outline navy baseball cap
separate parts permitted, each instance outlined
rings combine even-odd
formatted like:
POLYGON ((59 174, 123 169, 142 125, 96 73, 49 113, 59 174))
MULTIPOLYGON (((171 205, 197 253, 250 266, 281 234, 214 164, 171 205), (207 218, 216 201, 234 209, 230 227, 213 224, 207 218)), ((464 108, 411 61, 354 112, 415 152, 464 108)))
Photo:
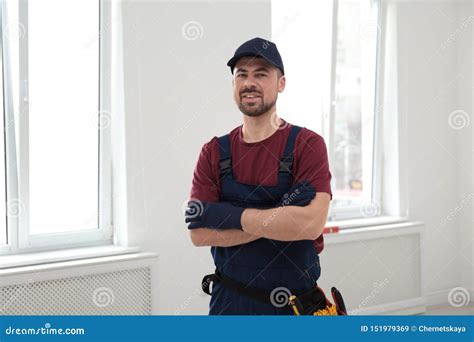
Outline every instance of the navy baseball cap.
POLYGON ((282 59, 276 45, 272 42, 262 38, 257 37, 247 41, 237 48, 234 55, 227 63, 231 70, 232 74, 235 66, 240 58, 248 56, 252 56, 261 57, 274 66, 280 69, 283 75, 284 73, 284 68, 282 59))

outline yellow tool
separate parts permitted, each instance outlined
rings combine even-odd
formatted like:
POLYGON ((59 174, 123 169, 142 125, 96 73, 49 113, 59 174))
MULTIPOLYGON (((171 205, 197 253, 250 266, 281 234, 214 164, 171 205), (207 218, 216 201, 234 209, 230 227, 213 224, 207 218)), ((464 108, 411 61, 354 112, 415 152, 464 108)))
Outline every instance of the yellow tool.
POLYGON ((321 316, 336 316, 338 315, 337 310, 335 305, 332 304, 327 306, 326 307, 325 309, 321 309, 312 314, 314 315, 321 316))
MULTIPOLYGON (((342 297, 340 293, 334 286, 331 290, 332 295, 334 300, 337 305, 332 304, 327 298, 324 294, 323 290, 319 287, 317 285, 315 289, 323 296, 326 305, 324 308, 316 310, 312 315, 317 316, 328 316, 347 315, 347 313, 342 297)), ((304 315, 305 311, 301 302, 296 295, 290 295, 288 302, 289 306, 293 309, 294 315, 304 315)))
POLYGON ((295 295, 291 295, 289 298, 289 304, 293 310, 295 315, 301 315, 299 309, 301 309, 301 304, 295 295))

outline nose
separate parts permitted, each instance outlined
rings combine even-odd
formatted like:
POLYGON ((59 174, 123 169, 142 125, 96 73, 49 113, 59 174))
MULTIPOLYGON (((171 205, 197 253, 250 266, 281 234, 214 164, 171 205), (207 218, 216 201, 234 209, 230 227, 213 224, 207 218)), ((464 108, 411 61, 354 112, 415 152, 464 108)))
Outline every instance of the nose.
POLYGON ((255 77, 251 76, 253 75, 249 75, 245 78, 244 85, 248 87, 249 87, 253 85, 256 85, 256 81, 255 77))

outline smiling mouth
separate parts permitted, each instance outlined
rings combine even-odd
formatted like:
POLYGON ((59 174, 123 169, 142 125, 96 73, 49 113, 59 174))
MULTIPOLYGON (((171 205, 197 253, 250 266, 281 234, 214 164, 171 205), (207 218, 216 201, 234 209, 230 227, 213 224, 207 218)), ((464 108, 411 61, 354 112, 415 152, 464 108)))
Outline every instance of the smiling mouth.
POLYGON ((243 100, 250 100, 248 101, 254 100, 261 97, 259 94, 244 94, 241 96, 243 100))

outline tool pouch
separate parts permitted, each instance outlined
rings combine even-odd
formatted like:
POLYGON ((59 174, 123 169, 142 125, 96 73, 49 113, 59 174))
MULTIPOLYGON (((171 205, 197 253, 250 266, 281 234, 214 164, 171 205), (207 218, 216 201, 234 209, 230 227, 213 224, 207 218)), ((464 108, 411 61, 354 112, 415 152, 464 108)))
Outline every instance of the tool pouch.
POLYGON ((331 289, 331 293, 334 303, 333 305, 327 298, 324 292, 317 284, 313 289, 298 296, 292 295, 289 298, 289 304, 293 311, 294 315, 309 315, 328 316, 347 315, 347 311, 341 294, 337 288, 333 287, 331 289))

